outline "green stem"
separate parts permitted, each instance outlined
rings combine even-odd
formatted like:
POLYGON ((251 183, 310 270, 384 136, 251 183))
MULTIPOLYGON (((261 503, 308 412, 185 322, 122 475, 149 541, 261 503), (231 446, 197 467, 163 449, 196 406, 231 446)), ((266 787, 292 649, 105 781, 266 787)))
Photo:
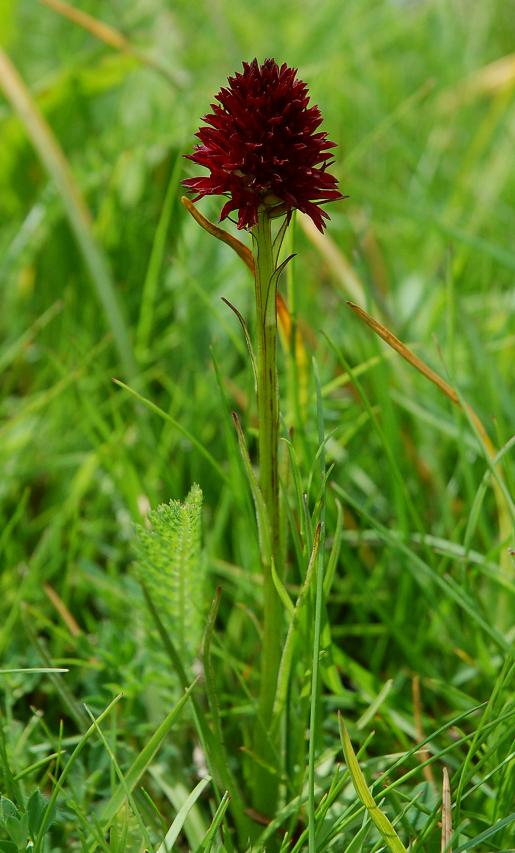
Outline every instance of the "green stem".
MULTIPOLYGON (((276 689, 281 650, 282 607, 272 576, 272 564, 282 578, 279 503, 278 447, 279 425, 279 403, 277 369, 277 346, 276 279, 272 245, 271 222, 265 207, 259 214, 258 223, 253 230, 254 240, 255 280, 257 327, 257 393, 259 428, 259 483, 267 513, 269 550, 261 555, 264 581, 264 616, 259 707, 260 719, 267 731, 270 725, 276 689)), ((277 804, 277 778, 261 768, 256 775, 256 807, 261 811, 274 812, 277 804)), ((257 726, 256 751, 260 758, 269 765, 276 766, 273 746, 263 732, 262 726, 257 726)))

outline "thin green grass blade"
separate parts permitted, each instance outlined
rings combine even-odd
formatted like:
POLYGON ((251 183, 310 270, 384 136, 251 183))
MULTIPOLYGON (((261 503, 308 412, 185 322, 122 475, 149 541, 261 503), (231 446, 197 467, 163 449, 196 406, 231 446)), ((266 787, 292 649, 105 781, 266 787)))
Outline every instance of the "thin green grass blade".
POLYGON ((324 398, 330 396, 334 391, 346 386, 352 382, 354 376, 360 376, 367 373, 371 369, 382 363, 385 360, 395 358, 397 354, 392 351, 384 351, 386 352, 370 357, 365 361, 353 367, 353 376, 348 373, 339 373, 336 377, 325 384, 322 388, 322 393, 324 398))
POLYGON ((420 533, 424 533, 424 526, 419 512, 407 488, 402 472, 396 459, 390 442, 369 400, 366 392, 361 382, 340 348, 327 335, 323 334, 333 352, 351 378, 381 442, 385 452, 385 457, 389 464, 392 477, 404 499, 405 506, 415 526, 420 533))
POLYGON ((239 322, 243 332, 248 353, 250 360, 253 373, 255 390, 257 387, 257 372, 256 359, 249 330, 246 322, 240 311, 226 298, 222 296, 222 301, 230 308, 237 318, 239 322))
POLYGON ((465 851, 476 848, 505 827, 511 826, 515 824, 515 813, 513 813, 508 816, 500 820, 486 830, 457 848, 455 848, 454 853, 465 853, 465 851))
MULTIPOLYGON (((400 777, 383 788, 382 793, 386 795, 400 786, 413 776, 419 774, 423 768, 441 760, 446 755, 473 739, 475 733, 471 732, 457 739, 451 744, 443 748, 411 770, 407 771, 400 777)), ((451 728, 453 723, 449 722, 444 726, 440 727, 437 731, 408 751, 375 781, 378 786, 387 782, 390 773, 402 764, 407 759, 445 730, 451 728)), ((515 715, 515 710, 511 709, 483 727, 485 732, 489 732, 515 715)), ((482 704, 453 719, 457 720, 463 719, 472 712, 484 706, 482 704)))
POLYGON ((227 397, 222 374, 220 370, 214 347, 210 347, 211 355, 217 383, 221 405, 223 428, 226 439, 228 471, 230 483, 230 503, 236 500, 241 509, 242 527, 245 521, 253 525, 255 517, 255 510, 251 493, 249 493, 246 471, 242 471, 241 460, 241 453, 237 433, 235 429, 232 417, 228 417, 233 409, 227 397))
POLYGON ((87 706, 85 706, 86 711, 96 729, 97 733, 101 740, 107 753, 108 754, 125 795, 125 802, 130 804, 133 812, 136 817, 139 827, 142 836, 145 840, 147 847, 151 847, 151 841, 144 823, 127 783, 113 751, 100 726, 87 706))
POLYGON ((88 723, 88 718, 81 705, 76 698, 61 674, 52 667, 52 662, 45 645, 36 634, 31 621, 28 617, 24 621, 26 633, 35 649, 46 665, 45 667, 49 679, 52 683, 57 693, 61 698, 62 705, 67 708, 70 715, 74 719, 79 730, 88 723))
POLYGON ((330 594, 337 567, 340 553, 343 529, 343 510, 340 501, 336 499, 337 520, 331 549, 324 575, 324 597, 326 601, 330 594))
POLYGON ((476 528, 478 522, 483 501, 492 479, 492 471, 495 467, 512 448, 515 444, 515 436, 512 436, 510 440, 506 443, 491 461, 491 465, 485 472, 476 493, 469 515, 464 537, 464 547, 468 548, 476 528))
POLYGON ((238 416, 234 411, 232 415, 237 434, 240 451, 252 496, 254 501, 260 547, 260 551, 264 561, 270 563, 271 556, 270 534, 267 511, 261 490, 253 470, 247 448, 245 439, 238 416))
POLYGON ((461 802, 463 800, 485 785, 488 781, 490 779, 497 774, 505 767, 508 769, 512 769, 515 761, 515 751, 510 753, 500 762, 494 767, 475 784, 473 785, 464 792, 461 797, 461 802))
MULTIPOLYGON (((365 848, 364 846, 372 826, 371 820, 366 819, 363 825, 352 840, 350 844, 345 849, 344 853, 361 853, 365 848)), ((368 819, 368 812, 367 817, 368 819)))
MULTIPOLYGON (((161 801, 163 795, 171 803, 175 813, 179 812, 191 792, 183 782, 178 779, 175 773, 170 780, 168 774, 168 768, 161 763, 152 765, 149 772, 155 784, 153 791, 155 801, 151 798, 149 793, 145 791, 146 799, 150 803, 161 827, 162 837, 166 834, 167 828, 163 821, 163 816, 156 802, 162 807, 161 801)), ((207 822, 203 812, 202 804, 194 804, 190 810, 186 821, 183 826, 183 833, 189 847, 193 850, 200 844, 207 830, 207 822)), ((140 787, 141 794, 145 790, 140 787)))
MULTIPOLYGON (((322 823, 325 819, 329 810, 339 797, 349 780, 349 773, 348 769, 341 770, 339 767, 332 780, 330 789, 326 796, 321 800, 316 812, 316 820, 317 824, 322 823)), ((362 814, 366 812, 365 808, 362 804, 356 807, 353 804, 344 814, 344 816, 334 823, 331 832, 331 836, 333 840, 345 831, 347 824, 351 823, 362 814)), ((300 853, 304 848, 305 841, 308 839, 309 827, 306 827, 300 835, 290 853, 300 853)), ((373 736, 371 732, 364 742, 358 753, 358 758, 366 749, 373 736)))
POLYGON ((144 357, 146 353, 152 328, 159 277, 163 263, 166 247, 166 242, 169 229, 174 202, 177 197, 177 192, 183 161, 182 156, 177 156, 173 167, 155 234, 143 287, 139 319, 136 334, 136 351, 144 357))
MULTIPOLYGON (((229 791, 235 821, 240 831, 245 832, 248 828, 250 823, 244 812, 245 807, 238 787, 234 780, 221 743, 212 733, 203 710, 194 693, 192 693, 191 698, 194 716, 199 736, 214 782, 221 784, 229 791)), ((174 644, 171 638, 166 630, 146 587, 142 585, 146 603, 167 654, 174 670, 177 674, 184 689, 187 684, 187 676, 174 644)))
POLYGON ((108 715, 112 709, 122 698, 123 694, 118 694, 96 719, 96 725, 91 725, 84 734, 70 756, 54 786, 48 802, 47 807, 40 826, 38 835, 34 843, 34 853, 41 853, 45 834, 48 828, 59 794, 63 789, 64 783, 74 763, 81 753, 89 739, 97 731, 97 727, 108 715))
POLYGON ((293 616, 294 610, 295 608, 286 588, 282 581, 279 577, 276 570, 274 561, 272 559, 271 564, 271 570, 272 576, 276 590, 290 618, 293 616))
POLYGON ((217 587, 213 601, 210 608, 203 637, 200 655, 202 660, 209 708, 213 722, 214 730, 214 736, 217 743, 222 744, 223 740, 220 717, 219 704, 216 687, 216 680, 211 653, 211 644, 222 593, 221 587, 217 587))
MULTIPOLYGON (((287 447, 289 456, 290 470, 293 476, 293 481, 297 506, 298 523, 300 528, 298 535, 304 543, 313 541, 313 534, 311 528, 311 519, 304 500, 304 488, 296 452, 292 443, 286 438, 280 439, 287 447)), ((295 524, 290 526, 297 534, 297 525, 295 524)))
POLYGON ((507 686, 509 690, 513 685, 514 664, 513 660, 514 656, 513 650, 509 651, 497 678, 493 690, 475 732, 467 753, 463 762, 457 785, 455 798, 456 806, 456 825, 459 825, 460 819, 462 797, 465 785, 469 777, 469 769, 472 765, 479 746, 483 739, 483 733, 486 725, 495 714, 497 704, 502 700, 503 688, 507 686))
MULTIPOLYGON (((0 554, 2 554, 19 521, 23 518, 30 496, 30 490, 27 486, 21 494, 17 504, 11 516, 5 525, 0 536, 0 554)), ((4 622, 3 630, 0 633, 0 652, 3 648, 4 643, 2 637, 3 634, 6 629, 6 626, 4 622)))
POLYGON ((210 853, 218 830, 221 824, 230 803, 230 797, 227 791, 226 791, 213 817, 211 824, 201 844, 194 853, 210 853))
POLYGON ((315 575, 315 568, 317 564, 320 541, 320 526, 318 525, 315 532, 311 554, 306 573, 305 579, 295 605, 290 621, 285 642, 283 648, 279 670, 276 695, 274 703, 272 731, 277 730, 286 704, 289 680, 297 635, 297 627, 315 575))
POLYGON ((378 530, 384 540, 410 558, 405 562, 408 569, 427 593, 427 581, 432 581, 444 594, 469 615, 498 646, 505 653, 509 648, 508 642, 500 632, 486 621, 478 611, 472 600, 468 597, 463 589, 450 576, 442 577, 415 553, 398 537, 379 522, 348 493, 337 484, 333 483, 333 488, 369 522, 371 526, 378 530))
POLYGON ((17 781, 36 772, 43 767, 66 754, 64 749, 57 752, 53 752, 42 758, 32 764, 28 765, 20 771, 14 776, 14 780, 17 781))
POLYGON ((150 400, 146 398, 120 380, 113 378, 114 383, 126 391, 148 408, 164 420, 171 424, 195 446, 196 448, 209 463, 223 481, 228 482, 227 476, 221 467, 208 450, 184 427, 170 415, 150 400))
MULTIPOLYGON (((90 838, 94 838, 96 846, 92 847, 95 852, 102 851, 105 853, 115 853, 103 832, 97 814, 92 812, 75 801, 73 803, 73 812, 77 828, 80 829, 84 839, 90 838)), ((83 842, 81 853, 88 853, 88 849, 85 842, 83 842)), ((48 852, 43 847, 44 853, 48 852)))
POLYGON ((33 674, 36 673, 44 674, 53 673, 65 673, 70 671, 66 668, 52 667, 30 667, 27 668, 0 669, 0 675, 4 674, 21 673, 33 674))
POLYGON ((157 853, 168 853, 174 849, 174 845, 182 830, 189 813, 192 808, 205 789, 211 783, 211 777, 207 777, 199 781, 184 803, 175 818, 162 843, 159 847, 157 853))
POLYGON ((23 799, 21 786, 19 785, 11 766, 5 734, 4 727, 3 713, 0 717, 0 767, 2 771, 2 780, 4 788, 4 792, 11 798, 19 802, 23 799))
POLYGON ((393 685, 393 679, 388 679, 385 683, 375 699, 357 721, 356 728, 359 730, 366 728, 368 724, 372 721, 378 710, 388 695, 393 685))
POLYGON ((321 485, 319 530, 320 544, 317 555, 314 625, 312 652, 312 670, 308 761, 308 805, 309 849, 310 853, 316 853, 315 777, 315 766, 319 719, 320 687, 320 655, 323 611, 324 607, 324 555, 325 533, 325 496, 326 474, 323 401, 320 380, 316 362, 313 360, 314 375, 316 383, 318 436, 319 450, 318 460, 321 485))
POLYGON ((7 347, 4 351, 0 353, 0 374, 2 374, 20 355, 28 344, 32 341, 39 331, 45 328, 63 309, 63 302, 59 299, 45 311, 34 322, 19 338, 7 347))
POLYGON ((176 720, 198 682, 198 677, 187 689, 184 694, 158 727, 131 766, 124 778, 124 784, 119 786, 101 812, 101 823, 106 831, 126 798, 127 791, 131 792, 137 784, 150 765, 162 743, 172 728, 176 720))
POLYGON ((372 795, 369 790, 353 749, 350 739, 340 714, 338 714, 340 732, 343 750, 345 758, 357 796, 368 811, 372 820, 388 848, 393 853, 408 853, 387 816, 379 810, 372 795))

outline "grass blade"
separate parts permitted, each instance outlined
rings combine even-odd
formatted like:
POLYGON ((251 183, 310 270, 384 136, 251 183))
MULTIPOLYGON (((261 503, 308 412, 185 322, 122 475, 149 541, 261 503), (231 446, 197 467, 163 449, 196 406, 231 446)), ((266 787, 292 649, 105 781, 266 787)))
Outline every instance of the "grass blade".
POLYGON ((150 839, 146 827, 138 810, 131 791, 128 787, 125 777, 124 777, 115 755, 105 735, 100 726, 87 706, 85 706, 86 711, 100 738, 108 754, 117 775, 119 779, 121 788, 123 788, 125 796, 125 802, 129 804, 138 822, 140 831, 145 840, 146 845, 150 846, 150 839))
POLYGON ((190 441, 211 465, 224 482, 228 482, 227 476, 223 470, 208 450, 184 427, 170 415, 151 401, 140 394, 135 390, 118 379, 113 378, 113 382, 137 399, 137 400, 162 418, 170 423, 190 441))
POLYGON ((50 127, 38 109, 29 91, 5 52, 0 48, 0 85, 6 97, 18 114, 25 127, 29 137, 48 173, 57 187, 71 227, 83 257, 98 298, 103 308, 125 371, 128 376, 135 376, 137 369, 127 325, 104 254, 93 237, 91 216, 63 152, 50 127))
POLYGON ((508 642, 500 632, 486 621, 478 610, 474 602, 454 581, 450 576, 442 577, 403 543, 401 539, 392 533, 361 506, 354 498, 335 483, 333 483, 333 488, 341 496, 380 533, 382 538, 409 558, 406 562, 407 567, 423 590, 427 593, 428 581, 432 581, 440 590, 460 608, 469 615, 498 646, 503 652, 507 652, 509 648, 508 642))
MULTIPOLYGON (((193 712, 201 744, 207 759, 211 774, 216 783, 220 780, 221 784, 228 790, 231 797, 235 822, 242 832, 248 827, 248 820, 244 813, 244 804, 228 764, 222 745, 214 736, 210 729, 201 705, 193 692, 191 697, 193 712)), ((187 676, 173 641, 167 632, 149 593, 146 587, 142 585, 146 603, 158 632, 164 648, 183 687, 187 686, 187 676)))
POLYGON ((451 794, 449 774, 446 766, 443 769, 442 796, 442 819, 441 842, 441 853, 452 853, 450 845, 450 841, 452 833, 452 813, 451 794))
POLYGON ((505 818, 497 822, 492 826, 455 850, 455 853, 465 853, 465 851, 470 850, 477 847, 505 827, 515 824, 515 813, 512 813, 505 818))
POLYGON ((291 616, 287 634, 282 653, 278 676, 278 682, 274 705, 272 730, 276 729, 279 725, 286 702, 290 675, 297 634, 296 629, 314 577, 317 563, 320 543, 320 525, 316 527, 312 550, 303 584, 291 616))
POLYGON ((254 501, 260 548, 260 552, 265 563, 270 563, 271 546, 270 541, 270 534, 267 511, 261 490, 254 472, 250 459, 245 439, 238 416, 234 411, 232 416, 237 434, 239 446, 244 466, 252 496, 254 501))
POLYGON ((166 242, 173 208, 176 197, 177 187, 182 166, 182 158, 178 156, 174 164, 164 200, 151 251, 150 258, 143 286, 140 313, 136 335, 136 350, 142 357, 146 353, 152 328, 153 317, 160 271, 162 267, 166 246, 166 242))
POLYGON ((211 849, 217 831, 221 824, 230 802, 230 797, 227 791, 226 791, 214 815, 210 826, 201 844, 197 849, 196 853, 208 853, 211 849))
POLYGON ((308 764, 308 812, 309 834, 309 853, 316 853, 315 777, 315 771, 316 751, 319 721, 320 685, 320 657, 324 595, 324 555, 325 533, 325 497, 326 475, 324 426, 322 394, 317 364, 313 361, 314 373, 316 382, 318 439, 320 449, 318 458, 320 478, 322 485, 322 492, 320 500, 320 520, 318 525, 320 544, 317 555, 315 602, 312 659, 312 667, 308 764))
POLYGON ((207 777, 199 781, 198 783, 190 794, 177 814, 161 845, 159 847, 157 853, 168 853, 174 849, 174 845, 182 829, 191 809, 205 789, 211 783, 211 778, 207 777))
POLYGON ((197 683, 197 678, 187 689, 177 704, 167 715, 133 763, 125 776, 124 784, 119 786, 102 811, 101 820, 104 830, 108 829, 112 821, 123 804, 127 796, 127 792, 131 792, 134 788, 151 763, 163 741, 168 734, 184 706, 189 699, 190 695, 197 683))
POLYGON ((183 75, 178 75, 160 61, 136 48, 122 33, 111 26, 87 13, 70 5, 62 0, 41 0, 39 1, 57 13, 81 27, 95 37, 112 48, 131 56, 142 64, 154 69, 175 87, 183 86, 185 82, 183 75))
POLYGON ((54 812, 58 796, 63 789, 63 785, 74 763, 93 734, 97 732, 97 727, 108 715, 112 709, 122 698, 122 694, 118 694, 111 702, 89 727, 82 737, 67 761, 52 791, 42 820, 40 826, 38 835, 34 843, 34 853, 40 853, 42 849, 43 840, 54 812))
POLYGON ((351 741, 340 714, 338 715, 341 739, 344 755, 357 796, 368 811, 369 815, 387 846, 392 853, 408 853, 387 816, 378 807, 369 789, 354 752, 351 741))

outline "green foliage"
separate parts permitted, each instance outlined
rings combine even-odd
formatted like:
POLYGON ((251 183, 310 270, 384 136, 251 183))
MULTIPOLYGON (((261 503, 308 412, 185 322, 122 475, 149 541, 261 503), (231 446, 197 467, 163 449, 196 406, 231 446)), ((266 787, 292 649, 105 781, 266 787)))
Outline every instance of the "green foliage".
POLYGON ((341 717, 339 717, 340 725, 340 732, 345 759, 351 776, 353 785, 360 800, 367 810, 371 819, 391 853, 406 853, 406 850, 389 819, 377 805, 368 787, 355 755, 350 738, 341 717))
POLYGON ((149 512, 146 526, 138 525, 136 529, 137 558, 136 571, 141 582, 147 586, 161 614, 163 623, 173 634, 178 651, 183 661, 190 664, 198 651, 204 623, 205 605, 205 563, 201 550, 201 529, 202 491, 195 483, 183 502, 174 500, 149 512))
MULTIPOLYGON (((28 843, 28 802, 37 823, 39 794, 57 809, 44 814, 40 843, 54 853, 137 849, 138 840, 155 853, 178 816, 176 850, 306 851, 372 853, 385 845, 355 791, 341 754, 337 714, 340 709, 372 796, 412 853, 439 853, 442 765, 450 772, 453 849, 499 852, 513 848, 513 581, 508 539, 494 488, 496 474, 513 493, 513 306, 515 173, 513 163, 515 15, 506 0, 470 3, 463 0, 257 0, 253 3, 77 0, 70 5, 119 30, 139 54, 122 53, 35 0, 1 0, 0 40, 29 91, 31 107, 45 117, 89 212, 91 225, 81 232, 69 191, 41 161, 30 126, 0 91, 0 791, 4 798, 0 851, 28 843), (286 346, 280 354, 282 524, 288 544, 281 590, 288 628, 276 706, 281 750, 279 807, 268 827, 245 812, 256 769, 253 742, 262 623, 258 539, 248 479, 257 459, 254 379, 241 329, 222 296, 253 326, 251 277, 236 255, 200 230, 179 204, 179 180, 193 172, 181 153, 191 150, 199 118, 226 76, 256 54, 298 66, 336 143, 334 168, 349 199, 330 208, 329 244, 312 238, 300 216, 286 238, 285 254, 296 253, 279 286, 302 336, 304 361, 286 346), (490 461, 467 416, 375 337, 346 307, 347 299, 361 303, 458 390, 479 416, 498 455, 490 461), (145 532, 139 565, 156 607, 151 628, 142 625, 142 593, 133 571, 135 525, 145 525, 146 508, 163 506, 145 532), (160 729, 190 681, 189 667, 200 646, 205 678, 196 683, 178 722, 160 729), (180 508, 193 482, 202 485, 203 549, 193 502, 189 522, 180 508), (172 592, 181 525, 185 525, 183 605, 172 592), (138 368, 132 379, 115 344, 114 330, 133 349, 138 368), (235 410, 246 443, 243 463, 231 415, 235 410), (204 643, 199 642, 209 618, 202 608, 220 590, 204 643), (198 790, 199 773, 212 778, 189 811, 188 796, 198 790), (317 659, 320 691, 311 716, 310 703, 317 659), (123 333, 108 296, 113 290, 122 309, 123 333)), ((221 207, 206 198, 201 211, 216 221, 221 207)))
POLYGON ((109 841, 110 850, 114 853, 144 853, 144 841, 141 837, 140 829, 137 821, 127 802, 119 811, 110 830, 109 841))
MULTIPOLYGON (((20 810, 13 802, 4 796, 0 796, 0 829, 7 835, 10 840, 0 840, 0 852, 5 853, 18 853, 18 851, 32 849, 40 833, 48 806, 46 799, 42 795, 37 787, 29 797, 25 808, 20 810)), ((54 818, 55 810, 53 808, 46 819, 45 833, 49 828, 54 818)), ((49 840, 46 836, 43 841, 42 851, 50 850, 48 844, 49 840)))

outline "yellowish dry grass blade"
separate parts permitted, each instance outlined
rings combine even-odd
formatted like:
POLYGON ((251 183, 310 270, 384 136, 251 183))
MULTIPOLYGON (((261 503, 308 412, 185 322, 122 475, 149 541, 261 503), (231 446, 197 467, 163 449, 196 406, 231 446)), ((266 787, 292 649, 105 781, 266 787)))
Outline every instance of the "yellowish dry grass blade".
POLYGON ((7 54, 0 48, 0 88, 19 116, 36 151, 58 190, 71 227, 74 233, 92 281, 107 318, 126 374, 133 377, 137 370, 127 326, 104 253, 94 238, 90 213, 64 154, 48 123, 40 112, 29 91, 7 54))
POLYGON ((450 843, 452 832, 451 790, 450 789, 450 782, 447 767, 443 767, 442 797, 442 822, 441 845, 441 853, 452 853, 450 843))
POLYGON ((419 358, 385 326, 374 318, 359 306, 351 302, 347 303, 353 312, 390 346, 394 349, 407 361, 441 390, 455 405, 460 405, 459 398, 455 390, 419 358))
POLYGON ((61 0, 40 0, 40 2, 59 14, 87 31, 96 38, 114 49, 130 55, 142 64, 152 68, 160 74, 169 82, 176 86, 184 85, 185 80, 158 60, 135 47, 125 36, 113 27, 103 22, 89 14, 61 0))
POLYGON ((470 405, 462 401, 456 391, 434 371, 417 356, 385 326, 374 318, 363 309, 352 302, 346 303, 357 316, 391 347, 395 350, 410 364, 434 384, 456 405, 463 409, 473 424, 484 446, 486 452, 490 459, 494 459, 497 452, 479 418, 470 405))
MULTIPOLYGON (((396 351, 410 364, 434 384, 456 405, 464 411, 483 445, 487 457, 489 461, 492 474, 492 485, 496 501, 499 524, 500 538, 502 542, 508 542, 512 534, 511 513, 511 505, 509 496, 505 491, 501 473, 497 471, 493 463, 497 457, 497 452, 484 426, 472 407, 459 396, 455 389, 451 386, 417 356, 385 326, 356 304, 348 302, 349 306, 356 315, 392 348, 396 351)), ((501 565, 509 572, 509 553, 505 547, 501 555, 501 565)))
POLYGON ((304 215, 299 215, 298 220, 311 243, 316 247, 334 274, 346 295, 359 302, 365 302, 365 290, 363 285, 349 261, 338 247, 327 234, 320 233, 310 218, 304 215))
POLYGON ((42 587, 55 609, 68 629, 72 637, 78 637, 81 633, 81 629, 72 613, 60 596, 56 591, 49 583, 45 583, 42 587))
POLYGON ((442 94, 437 105, 442 109, 451 110, 475 98, 483 96, 492 96, 515 87, 515 53, 510 53, 480 68, 470 76, 442 94))

